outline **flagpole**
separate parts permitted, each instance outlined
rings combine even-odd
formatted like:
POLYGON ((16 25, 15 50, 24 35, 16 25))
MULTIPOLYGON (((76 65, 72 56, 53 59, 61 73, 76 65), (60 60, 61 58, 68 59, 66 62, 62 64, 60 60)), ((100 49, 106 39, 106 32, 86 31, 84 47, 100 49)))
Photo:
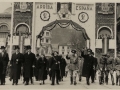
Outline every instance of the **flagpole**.
POLYGON ((13 41, 12 43, 13 33, 13 23, 14 11, 14 2, 12 2, 12 7, 11 20, 11 24, 10 37, 10 48, 9 57, 11 60, 12 52, 12 48, 13 44, 12 46, 13 41))

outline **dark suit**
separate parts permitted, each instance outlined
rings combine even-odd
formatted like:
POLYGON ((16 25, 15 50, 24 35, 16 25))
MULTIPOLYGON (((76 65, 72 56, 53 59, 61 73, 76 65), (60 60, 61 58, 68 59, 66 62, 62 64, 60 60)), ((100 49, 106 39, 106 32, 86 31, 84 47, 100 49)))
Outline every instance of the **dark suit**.
POLYGON ((16 54, 15 52, 14 54, 12 54, 11 62, 12 68, 12 74, 11 79, 13 79, 13 83, 17 83, 16 84, 18 83, 18 79, 20 79, 21 69, 21 65, 22 67, 24 57, 23 56, 21 53, 16 54), (18 60, 18 61, 17 62, 17 60, 18 60))
POLYGON ((52 84, 54 84, 55 78, 56 76, 56 81, 57 85, 60 78, 60 62, 59 64, 60 60, 60 57, 59 56, 55 56, 51 58, 50 63, 51 72, 52 80, 52 84))
POLYGON ((33 67, 32 67, 35 63, 36 57, 35 59, 35 54, 31 53, 30 54, 26 53, 24 55, 24 77, 27 84, 28 84, 30 78, 31 80, 33 76, 33 67))
POLYGON ((93 83, 95 78, 96 73, 97 63, 98 65, 97 58, 93 57, 93 64, 95 67, 95 69, 92 69, 92 72, 91 79, 93 83))
POLYGON ((9 61, 8 53, 7 55, 6 51, 2 56, 2 53, 0 53, 0 78, 1 84, 5 84, 6 69, 9 61))
POLYGON ((86 55, 84 55, 83 53, 81 54, 84 59, 83 68, 82 72, 82 76, 86 77, 87 83, 89 83, 89 79, 92 73, 94 61, 94 58, 92 56, 86 55))

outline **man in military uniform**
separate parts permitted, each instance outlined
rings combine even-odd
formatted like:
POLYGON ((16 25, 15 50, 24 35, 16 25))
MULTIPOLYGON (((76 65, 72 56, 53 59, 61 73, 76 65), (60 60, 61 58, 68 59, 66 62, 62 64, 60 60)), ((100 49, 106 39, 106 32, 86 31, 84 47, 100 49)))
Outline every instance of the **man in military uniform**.
MULTIPOLYGON (((27 46, 27 53, 24 54, 24 77, 26 84, 24 85, 29 85, 29 79, 32 80, 33 74, 33 68, 35 67, 34 63, 35 65, 35 59, 36 61, 35 54, 31 52, 31 46, 27 46)), ((33 83, 33 82, 32 81, 32 83, 33 83)))
POLYGON ((84 58, 83 69, 82 76, 86 77, 86 81, 87 85, 90 85, 89 79, 92 73, 92 71, 94 67, 94 59, 91 55, 92 50, 91 49, 87 49, 87 54, 84 54, 84 51, 81 52, 81 56, 84 58))
POLYGON ((19 46, 16 46, 15 49, 15 53, 12 54, 11 62, 9 63, 11 63, 12 71, 12 75, 11 79, 13 79, 13 81, 12 85, 16 84, 17 86, 18 82, 18 79, 20 79, 21 69, 23 63, 24 57, 23 59, 23 54, 20 53, 19 48, 20 50, 19 46))
POLYGON ((101 77, 99 79, 100 83, 99 81, 100 84, 104 83, 104 79, 103 81, 104 77, 103 75, 106 75, 105 76, 105 83, 108 84, 108 76, 110 72, 111 75, 112 85, 114 85, 114 81, 113 72, 114 67, 113 69, 114 65, 114 59, 108 55, 107 54, 103 54, 99 61, 99 64, 100 74, 103 74, 99 76, 101 77))
POLYGON ((108 84, 108 76, 110 72, 111 77, 112 85, 116 84, 114 82, 113 72, 114 74, 114 58, 112 57, 108 54, 107 53, 107 58, 106 69, 105 76, 106 84, 108 84))
POLYGON ((59 52, 55 51, 54 54, 53 53, 50 61, 50 65, 49 63, 50 67, 49 65, 49 71, 51 71, 51 75, 52 81, 51 85, 55 85, 55 77, 56 79, 56 84, 60 85, 59 84, 60 74, 60 56, 59 58, 58 53, 59 52))
POLYGON ((68 59, 70 59, 70 63, 68 67, 70 75, 71 86, 73 83, 73 81, 75 86, 77 84, 76 80, 77 72, 79 68, 78 64, 78 60, 76 54, 76 50, 72 50, 71 53, 72 51, 72 55, 69 56, 68 54, 66 57, 68 59))
POLYGON ((0 54, 0 77, 1 85, 5 85, 5 79, 7 66, 9 61, 9 57, 7 53, 5 51, 5 47, 3 46, 1 46, 1 50, 2 52, 0 54))
POLYGON ((98 62, 96 57, 94 57, 94 52, 91 52, 91 54, 94 59, 94 64, 95 68, 92 69, 92 73, 91 78, 93 84, 95 79, 96 73, 96 71, 98 62))
POLYGON ((119 87, 120 85, 120 58, 118 57, 115 58, 115 64, 114 62, 116 73, 116 84, 117 86, 119 81, 119 87))

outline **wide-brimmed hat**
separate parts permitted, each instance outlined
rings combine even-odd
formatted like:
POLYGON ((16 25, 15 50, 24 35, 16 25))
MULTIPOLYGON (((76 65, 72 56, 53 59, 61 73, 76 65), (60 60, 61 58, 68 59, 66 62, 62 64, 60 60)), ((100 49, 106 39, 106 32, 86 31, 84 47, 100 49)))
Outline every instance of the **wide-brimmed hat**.
POLYGON ((31 46, 27 46, 26 49, 31 49, 31 46))
POLYGON ((17 50, 15 49, 20 49, 19 46, 14 46, 16 47, 13 49, 17 50))
POLYGON ((73 50, 70 52, 75 53, 76 53, 76 50, 73 50))
POLYGON ((4 45, 3 47, 2 45, 0 49, 5 49, 4 45))

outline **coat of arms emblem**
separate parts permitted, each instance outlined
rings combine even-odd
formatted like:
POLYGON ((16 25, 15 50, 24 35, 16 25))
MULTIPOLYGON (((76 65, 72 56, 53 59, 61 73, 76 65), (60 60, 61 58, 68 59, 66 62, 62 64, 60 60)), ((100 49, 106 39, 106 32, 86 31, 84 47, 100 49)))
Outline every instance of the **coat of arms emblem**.
POLYGON ((57 5, 58 10, 58 14, 61 20, 62 19, 70 19, 71 11, 70 12, 71 8, 71 3, 58 3, 58 7, 57 5))
POLYGON ((20 9, 23 10, 27 9, 27 3, 25 2, 20 2, 20 9))

